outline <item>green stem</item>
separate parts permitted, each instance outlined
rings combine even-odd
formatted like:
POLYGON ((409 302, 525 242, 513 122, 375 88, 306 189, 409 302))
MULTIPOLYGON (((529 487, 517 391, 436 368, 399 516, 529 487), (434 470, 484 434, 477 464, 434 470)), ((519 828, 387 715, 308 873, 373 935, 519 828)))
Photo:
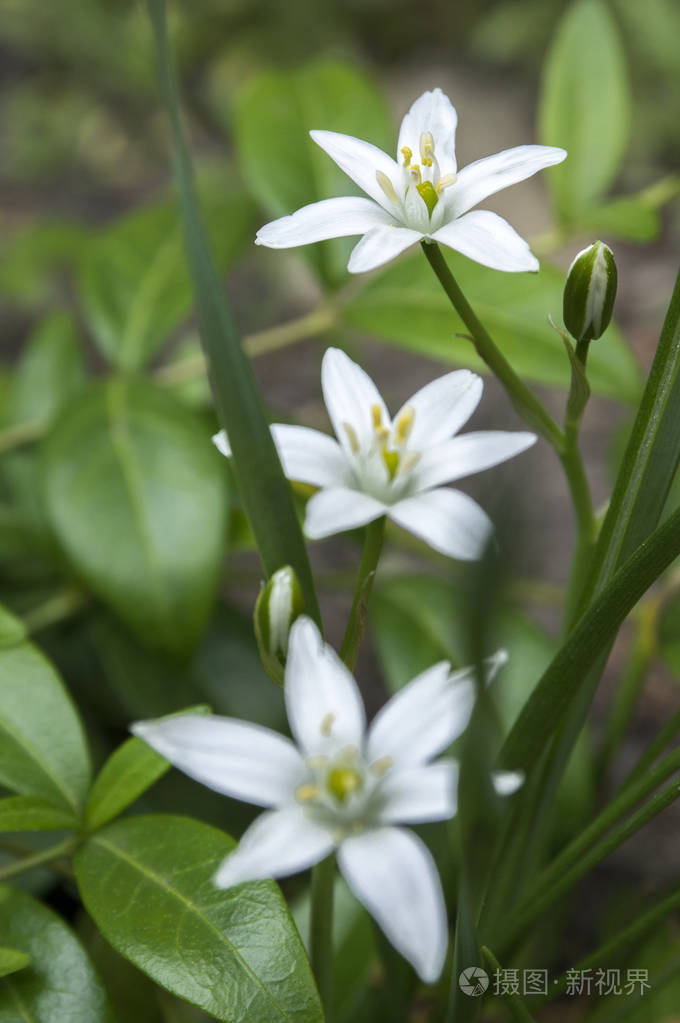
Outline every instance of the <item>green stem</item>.
POLYGON ((335 859, 332 855, 315 865, 312 872, 310 923, 310 960, 325 1013, 326 1023, 331 1023, 333 988, 333 920, 335 865, 335 859))
POLYGON ((3 428, 0 432, 0 455, 15 449, 30 444, 44 436, 47 424, 42 420, 32 420, 3 428))
MULTIPOLYGON (((518 1023, 534 1023, 533 1017, 531 1016, 523 1002, 517 995, 506 993, 501 996, 506 1003, 514 1020, 518 1023)), ((501 969, 500 964, 490 949, 486 946, 482 946, 481 951, 487 965, 493 974, 500 975, 501 969)))
POLYGON ((348 622, 340 652, 340 657, 351 671, 355 665, 366 622, 366 610, 383 542, 386 518, 382 517, 367 525, 363 550, 358 572, 353 601, 348 622))
POLYGON ((50 864, 69 855, 76 848, 78 838, 72 835, 57 844, 39 852, 21 859, 0 869, 0 883, 32 869, 50 864))
POLYGON ((645 775, 664 750, 668 744, 680 731, 680 709, 674 713, 642 755, 625 780, 622 788, 628 787, 645 775))
POLYGON ((88 603, 89 598, 84 592, 72 587, 66 587, 23 615, 23 622, 29 634, 34 634, 39 631, 62 620, 70 618, 88 603))
POLYGON ((453 306, 471 334, 477 353, 502 383, 517 411, 531 427, 538 430, 559 453, 564 445, 564 435, 543 404, 525 384, 502 354, 474 312, 454 278, 437 244, 433 242, 423 242, 421 247, 453 306))

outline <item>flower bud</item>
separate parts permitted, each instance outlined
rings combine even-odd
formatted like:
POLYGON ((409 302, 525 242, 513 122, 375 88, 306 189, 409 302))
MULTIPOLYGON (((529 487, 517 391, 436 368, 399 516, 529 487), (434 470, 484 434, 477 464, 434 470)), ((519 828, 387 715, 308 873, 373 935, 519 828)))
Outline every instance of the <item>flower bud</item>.
POLYGON ((259 651, 264 667, 273 679, 280 684, 283 680, 283 669, 287 655, 289 631, 294 621, 304 611, 304 606, 301 589, 294 570, 288 565, 275 572, 261 590, 256 602, 254 616, 254 625, 259 651))
POLYGON ((611 249, 601 241, 597 241, 577 254, 569 269, 563 295, 563 315, 565 326, 575 340, 588 342, 601 336, 610 322, 617 288, 617 268, 611 249))

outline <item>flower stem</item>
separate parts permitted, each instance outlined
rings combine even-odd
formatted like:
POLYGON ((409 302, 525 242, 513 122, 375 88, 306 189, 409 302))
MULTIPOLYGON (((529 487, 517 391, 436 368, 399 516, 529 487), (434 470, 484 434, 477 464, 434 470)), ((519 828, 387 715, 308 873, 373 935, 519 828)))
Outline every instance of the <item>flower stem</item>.
POLYGON ((47 865, 68 855, 74 850, 78 839, 72 835, 63 841, 39 852, 22 858, 0 869, 0 882, 21 874, 37 867, 47 865))
POLYGON ((358 572, 354 596, 349 618, 340 652, 341 658, 351 671, 355 665, 366 622, 366 610, 384 537, 386 517, 382 517, 367 525, 363 550, 358 572))
POLYGON ((564 435, 543 404, 525 384, 502 354, 472 309, 452 274, 437 244, 433 242, 422 242, 422 249, 452 304, 470 332, 476 349, 480 357, 498 378, 504 387, 517 411, 533 429, 537 430, 560 453, 564 446, 564 435))
POLYGON ((333 971, 333 922, 335 863, 335 855, 331 855, 315 865, 312 872, 310 923, 310 956, 312 968, 324 1009, 326 1023, 332 1023, 333 971))

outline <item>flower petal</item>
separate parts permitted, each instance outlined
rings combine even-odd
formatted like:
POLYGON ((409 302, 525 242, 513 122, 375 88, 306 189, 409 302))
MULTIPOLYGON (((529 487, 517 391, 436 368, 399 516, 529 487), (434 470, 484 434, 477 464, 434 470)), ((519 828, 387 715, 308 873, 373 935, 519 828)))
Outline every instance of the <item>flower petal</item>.
POLYGON ((463 560, 474 560, 480 557, 491 535, 493 527, 487 515, 474 500, 459 491, 447 489, 434 489, 417 494, 390 507, 387 512, 389 518, 423 540, 440 553, 463 560))
POLYGON ((380 804, 377 811, 380 822, 386 824, 395 823, 416 824, 431 821, 451 819, 457 813, 457 790, 459 766, 456 760, 446 759, 425 766, 415 766, 389 771, 379 790, 380 804))
POLYGON ((320 539, 356 528, 374 520, 387 513, 387 507, 376 499, 359 491, 343 487, 333 487, 319 491, 307 502, 304 532, 309 539, 320 539))
POLYGON ((295 789, 306 772, 302 757, 290 740, 264 727, 225 717, 189 714, 134 723, 130 730, 186 774, 217 792, 260 806, 278 805, 291 801, 295 789))
POLYGON ((457 114, 449 99, 440 88, 431 91, 427 91, 416 100, 402 121, 398 143, 398 155, 402 154, 402 148, 406 146, 411 149, 415 163, 420 163, 420 137, 423 132, 431 132, 435 145, 435 155, 440 167, 442 176, 456 171, 455 144, 455 135, 457 123, 457 114))
POLYGON ((504 772, 494 772, 492 775, 492 782, 496 793, 500 796, 509 796, 513 794, 524 784, 525 778, 524 772, 520 771, 508 771, 504 772))
POLYGON ((303 207, 294 213, 264 225, 257 233, 255 243, 273 248, 288 248, 328 239, 363 234, 377 226, 389 224, 396 225, 398 221, 372 200, 361 197, 340 197, 323 200, 303 207))
POLYGON ((422 232, 403 227, 392 227, 386 226, 374 228, 365 234, 352 251, 348 264, 348 270, 352 273, 366 272, 382 265, 395 258, 409 247, 419 241, 424 236, 422 232))
POLYGON ((352 477, 351 469, 340 445, 330 436, 309 428, 285 424, 275 424, 270 428, 286 476, 290 479, 321 487, 349 483, 352 477))
POLYGON ((324 399, 333 428, 344 450, 350 455, 356 453, 353 444, 354 439, 362 450, 368 450, 374 443, 374 431, 373 408, 377 405, 383 423, 389 427, 390 417, 382 398, 375 384, 365 371, 338 348, 330 347, 325 353, 322 361, 321 380, 324 399), (350 438, 349 426, 355 437, 350 438))
POLYGON ((528 243, 518 235, 506 221, 496 214, 488 211, 474 211, 451 221, 445 224, 434 233, 431 238, 460 252, 469 258, 493 269, 509 272, 538 271, 540 265, 531 252, 528 243))
POLYGON ((308 817, 301 805, 262 813, 244 834, 237 849, 226 858, 218 869, 214 881, 218 888, 227 888, 244 882, 289 875, 305 869, 323 859, 332 851, 334 844, 332 833, 308 817))
POLYGON ((412 471, 413 485, 419 490, 438 486, 484 470, 511 458, 532 446, 537 439, 535 435, 525 432, 483 431, 464 434, 424 451, 418 463, 412 471))
POLYGON ((535 145, 526 145, 509 149, 476 161, 460 170, 456 183, 449 190, 447 198, 456 217, 468 211, 483 199, 509 186, 522 181, 549 166, 562 162, 568 156, 565 150, 554 147, 535 145))
POLYGON ((331 648, 323 642, 319 631, 311 619, 303 616, 295 621, 290 632, 288 657, 286 665, 284 691, 289 722, 293 735, 301 748, 309 755, 319 754, 332 747, 362 746, 365 727, 365 715, 362 699, 353 676, 331 648))
POLYGON ((371 762, 390 757, 397 766, 422 764, 448 747, 467 727, 475 700, 474 669, 469 667, 451 674, 449 662, 440 662, 420 674, 400 690, 378 713, 370 726, 367 742, 367 760, 371 762))
POLYGON ((312 130, 309 135, 359 187, 389 213, 396 212, 397 208, 394 202, 388 198, 376 179, 379 171, 387 177, 395 188, 401 180, 401 170, 397 163, 379 148, 368 142, 343 134, 325 130, 312 130))
POLYGON ((481 377, 467 370, 458 370, 438 378, 424 386, 411 397, 394 417, 396 423, 407 408, 411 408, 415 414, 409 438, 409 447, 419 451, 451 438, 470 417, 476 408, 482 396, 483 382, 481 377))
POLYGON ((394 947, 408 960, 425 983, 437 981, 443 967, 448 939, 446 911, 441 885, 434 860, 423 842, 413 832, 393 827, 383 827, 344 840, 338 851, 339 866, 350 888, 374 918, 394 947))

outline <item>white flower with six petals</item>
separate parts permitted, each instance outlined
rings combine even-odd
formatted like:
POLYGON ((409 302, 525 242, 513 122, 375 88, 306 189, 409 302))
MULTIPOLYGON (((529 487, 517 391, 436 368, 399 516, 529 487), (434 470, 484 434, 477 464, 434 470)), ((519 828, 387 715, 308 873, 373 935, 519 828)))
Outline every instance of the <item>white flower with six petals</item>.
MULTIPOLYGON (((413 832, 396 825, 448 819, 456 814, 458 765, 452 758, 429 763, 465 730, 473 708, 475 688, 472 668, 451 673, 445 661, 420 674, 385 705, 367 730, 362 700, 353 676, 322 638, 312 620, 301 616, 291 628, 284 689, 288 719, 295 742, 259 725, 216 716, 184 715, 134 724, 131 730, 182 771, 216 791, 269 809, 259 816, 217 872, 214 883, 223 888, 258 879, 286 876, 307 868, 337 850, 338 865, 352 891, 373 916, 398 951, 409 960, 425 982, 435 982, 443 967, 448 933, 445 905, 435 862, 425 845, 413 832)), ((514 772, 494 775, 496 790, 506 796, 518 788, 523 778, 514 772)), ((486 662, 488 679, 506 660, 501 652, 486 662)))
MULTIPOLYGON (((471 560, 480 556, 493 528, 488 517, 474 500, 457 490, 440 486, 496 465, 529 448, 536 440, 535 434, 523 432, 485 431, 453 436, 470 417, 481 399, 483 379, 468 370, 454 371, 429 383, 410 398, 392 419, 371 378, 340 349, 329 348, 322 361, 322 391, 337 440, 307 427, 279 424, 270 428, 287 478, 322 488, 307 503, 304 531, 309 538, 318 539, 364 525, 384 515, 449 557, 471 560)), ((224 430, 212 438, 222 454, 232 454, 224 430)))
POLYGON ((564 159, 567 154, 562 148, 537 145, 519 146, 479 160, 458 171, 455 156, 456 111, 444 93, 437 89, 426 92, 416 100, 401 123, 396 161, 370 143, 342 134, 323 130, 310 132, 312 138, 370 198, 354 197, 331 198, 305 206, 293 214, 267 224, 257 234, 256 243, 275 248, 288 248, 337 237, 363 235, 351 253, 348 270, 354 273, 368 271, 386 263, 422 239, 439 242, 490 268, 511 272, 536 271, 540 267, 527 244, 502 217, 488 211, 471 211, 481 200, 564 159))

